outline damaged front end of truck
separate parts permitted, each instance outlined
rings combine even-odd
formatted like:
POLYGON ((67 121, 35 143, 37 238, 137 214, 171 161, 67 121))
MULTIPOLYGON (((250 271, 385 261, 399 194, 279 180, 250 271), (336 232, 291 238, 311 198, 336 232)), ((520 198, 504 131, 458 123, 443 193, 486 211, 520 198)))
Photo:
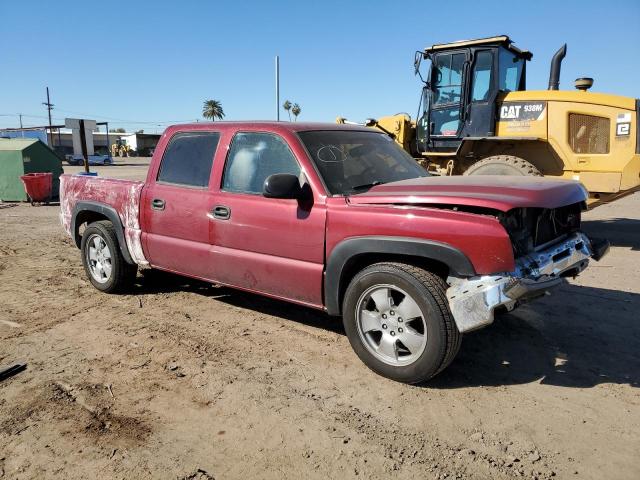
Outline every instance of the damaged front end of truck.
POLYGON ((508 233, 512 243, 516 269, 510 272, 466 278, 449 277, 447 295, 451 311, 460 332, 476 330, 492 323, 497 310, 511 311, 519 305, 546 294, 549 290, 562 284, 569 277, 575 277, 587 267, 590 259, 599 260, 609 251, 609 241, 590 238, 580 230, 581 210, 585 207, 581 202, 558 208, 516 208, 498 215, 498 219, 508 233))

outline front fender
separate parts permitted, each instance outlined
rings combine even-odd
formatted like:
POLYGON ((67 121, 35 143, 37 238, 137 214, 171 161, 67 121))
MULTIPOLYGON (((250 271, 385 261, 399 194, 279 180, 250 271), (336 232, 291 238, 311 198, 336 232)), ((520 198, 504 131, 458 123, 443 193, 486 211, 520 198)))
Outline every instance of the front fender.
POLYGON ((364 254, 377 254, 404 255, 438 261, 447 265, 451 274, 456 276, 467 277, 476 275, 473 265, 464 253, 452 246, 441 242, 405 237, 368 236, 364 237, 353 237, 342 241, 333 249, 327 261, 324 283, 326 311, 331 315, 340 315, 340 297, 342 278, 345 267, 351 259, 364 254))

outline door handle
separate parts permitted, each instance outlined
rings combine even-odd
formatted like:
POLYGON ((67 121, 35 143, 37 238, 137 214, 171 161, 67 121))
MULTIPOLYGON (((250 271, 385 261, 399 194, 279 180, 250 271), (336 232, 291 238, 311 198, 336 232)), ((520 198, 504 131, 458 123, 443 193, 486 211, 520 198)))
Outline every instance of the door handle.
POLYGON ((151 203, 152 209, 157 210, 164 210, 165 208, 165 201, 161 199, 153 199, 151 203))
POLYGON ((222 205, 218 205, 214 207, 213 212, 213 217, 216 219, 224 220, 228 220, 230 218, 231 212, 230 208, 222 205))

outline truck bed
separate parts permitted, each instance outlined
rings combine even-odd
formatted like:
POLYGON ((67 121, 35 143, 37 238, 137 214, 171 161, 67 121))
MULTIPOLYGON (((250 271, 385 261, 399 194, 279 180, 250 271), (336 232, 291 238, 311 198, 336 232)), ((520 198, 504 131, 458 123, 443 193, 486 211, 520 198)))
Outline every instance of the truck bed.
POLYGON ((72 222, 74 210, 79 202, 96 202, 111 206, 115 209, 123 226, 128 249, 133 260, 139 265, 148 265, 141 245, 141 230, 139 220, 140 197, 144 182, 128 180, 79 175, 65 175, 60 176, 60 200, 61 208, 60 219, 63 227, 69 235, 75 238, 72 222))

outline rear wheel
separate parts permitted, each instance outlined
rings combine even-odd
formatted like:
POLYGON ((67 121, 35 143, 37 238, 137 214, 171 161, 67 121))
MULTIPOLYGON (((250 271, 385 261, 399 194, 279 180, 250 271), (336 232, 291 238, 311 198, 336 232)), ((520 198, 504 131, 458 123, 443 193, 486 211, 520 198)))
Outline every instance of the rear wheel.
POLYGON ((82 258, 85 271, 92 285, 99 290, 108 293, 120 292, 130 287, 136 277, 137 267, 126 262, 120 250, 115 229, 112 223, 106 220, 92 223, 83 232, 81 247, 82 258))
POLYGON ((401 263, 378 263, 364 269, 355 276, 347 288, 343 304, 343 322, 349 340, 355 352, 368 367, 387 378, 407 383, 418 383, 428 380, 448 366, 459 350, 461 338, 448 307, 445 293, 447 285, 440 277, 424 269, 401 263))
POLYGON ((542 176, 542 173, 531 163, 519 157, 508 155, 496 155, 480 160, 469 167, 464 173, 464 175, 506 175, 529 176, 542 176))

